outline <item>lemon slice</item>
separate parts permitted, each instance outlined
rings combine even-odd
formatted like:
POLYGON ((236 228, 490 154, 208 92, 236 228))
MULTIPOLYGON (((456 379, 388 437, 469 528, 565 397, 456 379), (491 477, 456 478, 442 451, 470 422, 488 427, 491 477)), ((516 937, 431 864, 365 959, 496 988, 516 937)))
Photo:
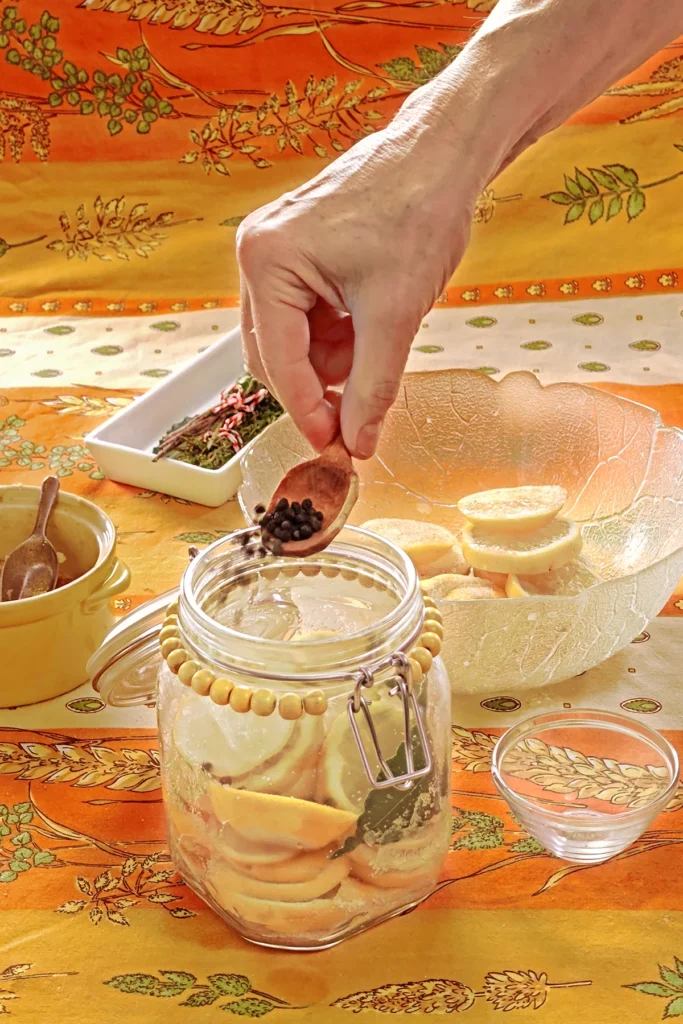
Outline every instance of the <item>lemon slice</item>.
POLYGON ((498 589, 504 590, 508 574, 504 573, 482 571, 474 568, 473 572, 476 579, 483 583, 486 583, 498 589))
POLYGON ((504 598, 506 595, 505 591, 492 586, 472 586, 470 587, 459 587, 450 592, 446 597, 446 601, 458 601, 487 600, 504 598))
POLYGON ((455 588, 467 588, 482 587, 486 589, 488 586, 487 582, 474 576, 450 573, 435 576, 421 581, 420 586, 422 593, 430 597, 438 599, 445 599, 455 588))
MULTIPOLYGON (((214 889, 214 897, 220 906, 238 916, 246 923, 266 929, 273 934, 290 937, 296 934, 333 936, 336 931, 361 914, 372 909, 376 890, 347 878, 342 883, 334 898, 318 899, 302 902, 291 902, 256 899, 239 891, 219 892, 214 889)), ((208 882, 209 890, 213 888, 210 878, 208 882)))
POLYGON ((402 842, 375 847, 360 845, 348 855, 352 866, 352 874, 363 882, 383 889, 424 887, 435 883, 440 872, 444 858, 441 845, 435 850, 432 844, 426 843, 417 848, 411 847, 405 848, 402 842))
POLYGON ((274 865, 290 860, 295 855, 289 846, 255 842, 245 838, 227 824, 223 824, 218 835, 214 840, 214 851, 219 855, 227 857, 230 861, 241 866, 262 865, 270 868, 274 865))
POLYGON ((505 592, 508 598, 518 598, 531 596, 537 592, 531 583, 520 581, 518 576, 512 574, 507 577, 505 585, 505 592))
POLYGON ((253 842, 299 850, 313 850, 325 847, 351 833, 356 826, 357 814, 297 798, 239 790, 213 782, 208 790, 215 815, 221 822, 226 823, 243 838, 253 842))
POLYGON ((580 593, 599 582, 600 578, 592 569, 582 555, 576 559, 556 570, 533 577, 531 583, 524 576, 520 581, 522 586, 526 589, 533 587, 533 592, 544 595, 561 596, 572 596, 580 593))
POLYGON ((426 565, 420 565, 420 573, 425 577, 432 577, 439 574, 449 573, 460 574, 467 574, 469 570, 469 566, 464 558, 459 542, 456 541, 448 553, 426 565))
POLYGON ((535 575, 559 568, 579 555, 582 545, 581 532, 576 524, 566 520, 555 520, 532 533, 510 534, 491 531, 479 525, 468 524, 463 528, 462 537, 463 550, 471 565, 482 570, 512 574, 535 575))
POLYGON ((230 899, 230 893, 237 892, 258 900, 282 902, 303 902, 320 898, 338 886, 349 873, 350 865, 346 858, 339 858, 328 862, 312 877, 306 880, 294 882, 280 882, 266 881, 235 871, 228 867, 222 867, 211 872, 210 879, 221 904, 230 899))
POLYGON ((258 792, 286 795, 292 795, 305 798, 308 794, 302 779, 306 773, 314 773, 317 760, 324 738, 324 725, 322 717, 305 715, 294 723, 296 727, 291 733, 289 742, 269 759, 259 764, 258 769, 237 780, 240 787, 258 792))
POLYGON ((450 553, 457 539, 444 527, 431 523, 406 519, 394 519, 388 518, 371 520, 363 524, 363 528, 387 539, 403 550, 419 569, 450 553))
MULTIPOLYGON (((338 716, 329 732, 324 745, 321 773, 322 799, 329 801, 335 806, 357 815, 362 811, 370 785, 353 732, 350 728, 346 713, 338 716)), ((404 739, 404 716, 401 701, 387 696, 371 702, 370 711, 380 746, 385 758, 391 757, 398 749, 404 739)), ((363 714, 358 714, 356 721, 375 779, 382 769, 376 757, 371 735, 363 714)))
MULTIPOLYGON (((304 852, 288 856, 286 860, 276 863, 265 864, 261 863, 240 863, 237 869, 240 873, 254 879, 270 883, 296 883, 307 882, 319 876, 330 864, 330 854, 334 851, 332 847, 321 850, 304 852)), ((347 858, 338 858, 346 862, 347 858)))
POLYGON ((173 727, 173 741, 177 749, 191 766, 206 765, 209 773, 220 778, 240 779, 265 762, 276 759, 290 741, 300 722, 287 721, 276 715, 261 718, 251 714, 241 715, 226 707, 219 707, 206 699, 193 693, 188 695, 176 716, 173 727))
POLYGON ((467 496, 458 502, 458 509, 471 523, 482 526, 494 532, 510 532, 534 530, 548 524, 558 515, 568 498, 566 490, 559 486, 524 486, 511 488, 503 488, 480 492, 467 496))

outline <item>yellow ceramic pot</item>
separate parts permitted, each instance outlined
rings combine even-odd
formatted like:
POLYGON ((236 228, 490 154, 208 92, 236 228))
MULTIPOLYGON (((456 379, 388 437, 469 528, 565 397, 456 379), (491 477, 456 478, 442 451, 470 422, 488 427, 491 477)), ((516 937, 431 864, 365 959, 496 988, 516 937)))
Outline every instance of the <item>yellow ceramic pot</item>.
MULTIPOLYGON (((57 551, 67 557, 61 568, 66 577, 75 577, 72 582, 47 594, 14 602, 0 603, 0 707, 11 707, 39 702, 68 692, 87 680, 86 665, 111 628, 113 621, 109 606, 110 598, 126 589, 130 580, 129 568, 117 558, 115 528, 109 517, 88 500, 62 492, 57 500, 47 532, 57 551)), ((12 485, 0 487, 0 560, 33 531, 40 491, 38 487, 12 485)))

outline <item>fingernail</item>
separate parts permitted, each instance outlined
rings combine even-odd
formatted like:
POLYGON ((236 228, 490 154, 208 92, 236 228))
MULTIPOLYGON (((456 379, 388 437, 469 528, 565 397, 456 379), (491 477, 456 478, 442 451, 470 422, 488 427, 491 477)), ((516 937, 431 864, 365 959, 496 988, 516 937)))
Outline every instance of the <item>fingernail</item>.
POLYGON ((359 431, 356 442, 356 451, 359 457, 364 458, 370 458, 374 453, 376 449, 382 425, 381 420, 376 422, 367 424, 359 431))

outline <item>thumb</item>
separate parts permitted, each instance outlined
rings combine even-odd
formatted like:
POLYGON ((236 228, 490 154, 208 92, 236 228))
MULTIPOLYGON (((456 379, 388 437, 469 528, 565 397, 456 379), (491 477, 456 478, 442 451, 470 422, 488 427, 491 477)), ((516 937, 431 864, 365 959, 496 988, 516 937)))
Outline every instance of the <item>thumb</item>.
POLYGON ((346 446, 353 456, 364 459, 370 458, 375 452, 385 416, 398 395, 402 377, 416 329, 413 317, 401 314, 398 310, 379 307, 370 303, 353 312, 355 341, 352 368, 344 391, 341 412, 341 427, 346 446))

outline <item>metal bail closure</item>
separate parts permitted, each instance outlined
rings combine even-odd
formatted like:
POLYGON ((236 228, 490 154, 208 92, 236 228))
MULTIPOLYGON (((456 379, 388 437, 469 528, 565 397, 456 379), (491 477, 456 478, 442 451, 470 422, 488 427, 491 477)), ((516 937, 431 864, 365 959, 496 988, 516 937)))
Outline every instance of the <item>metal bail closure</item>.
POLYGON ((396 776, 390 768, 383 754, 371 714, 371 703, 363 695, 362 690, 374 686, 374 673, 363 668, 358 675, 353 693, 349 696, 347 710, 349 720, 361 757, 366 774, 373 788, 378 789, 395 788, 410 789, 416 781, 431 773, 433 764, 420 708, 411 687, 411 671, 407 657, 402 653, 398 653, 379 666, 377 671, 389 664, 397 670, 389 690, 389 697, 397 697, 402 701, 404 721, 404 746, 406 757, 406 773, 396 776), (375 778, 355 719, 359 712, 363 713, 370 732, 376 757, 382 770, 380 776, 375 778), (418 740, 425 767, 416 770, 413 746, 414 737, 418 740))

